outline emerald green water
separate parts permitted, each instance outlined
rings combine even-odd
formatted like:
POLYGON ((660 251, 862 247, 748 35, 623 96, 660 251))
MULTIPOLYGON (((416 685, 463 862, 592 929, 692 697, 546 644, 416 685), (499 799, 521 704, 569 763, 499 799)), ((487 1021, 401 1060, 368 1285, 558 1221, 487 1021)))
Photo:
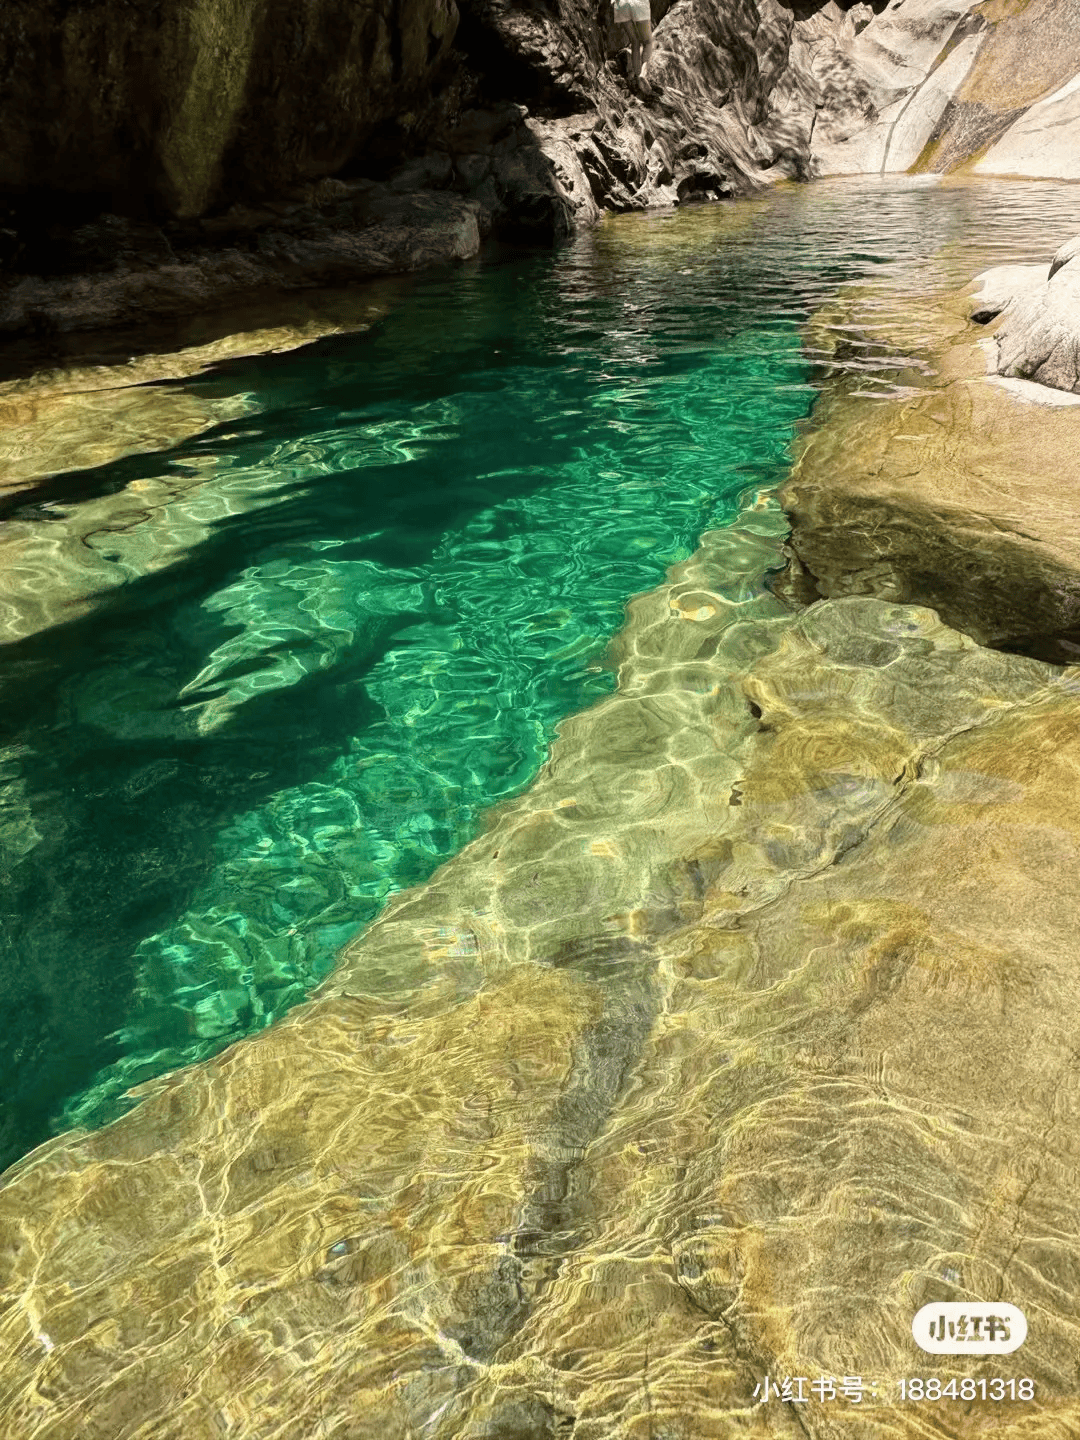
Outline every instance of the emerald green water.
POLYGON ((197 396, 246 395, 248 415, 165 452, 55 479, 16 505, 43 527, 62 525, 87 501, 168 474, 178 478, 178 498, 165 517, 92 542, 124 569, 125 584, 98 596, 90 613, 0 650, 0 838, 3 887, 0 1165, 62 1127, 100 1123, 123 1111, 128 1086, 207 1055, 278 1018, 331 970, 336 951, 376 915, 388 893, 422 880, 476 833, 484 808, 530 784, 561 719, 614 687, 603 657, 631 595, 655 585, 708 528, 730 522, 745 491, 762 492, 782 479, 795 426, 812 405, 815 369, 800 347, 799 326, 843 282, 928 255, 981 226, 984 265, 1044 241, 1048 187, 991 187, 945 194, 899 180, 868 204, 855 186, 795 188, 740 205, 615 221, 560 253, 498 256, 409 283, 373 330, 282 356, 230 363, 184 387, 197 396))

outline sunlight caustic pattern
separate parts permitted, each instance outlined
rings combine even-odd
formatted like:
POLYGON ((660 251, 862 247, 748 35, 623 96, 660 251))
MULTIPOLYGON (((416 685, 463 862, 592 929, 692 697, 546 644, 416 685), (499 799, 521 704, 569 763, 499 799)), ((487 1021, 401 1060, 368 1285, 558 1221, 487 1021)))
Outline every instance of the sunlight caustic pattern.
POLYGON ((135 1005, 121 1032, 124 1053, 65 1113, 68 1124, 99 1120, 128 1085, 214 1051, 225 1041, 271 1022, 326 975, 336 951, 394 890, 419 879, 473 836, 481 809, 527 784, 539 768, 559 718, 611 689, 613 675, 602 663, 606 641, 620 626, 626 599, 690 553, 698 532, 732 515, 734 501, 760 471, 779 466, 808 397, 794 324, 785 329, 743 334, 683 374, 665 374, 663 347, 629 330, 614 335, 608 354, 583 353, 558 370, 516 366, 501 371, 499 389, 420 405, 407 418, 363 428, 363 412, 335 433, 309 435, 294 444, 314 472, 469 464, 470 455, 503 463, 468 475, 484 497, 510 492, 446 528, 426 562, 404 567, 373 558, 338 559, 350 540, 312 535, 283 556, 256 563, 201 602, 229 631, 179 693, 184 707, 196 707, 199 734, 226 727, 240 706, 320 671, 332 674, 358 645, 373 646, 379 625, 395 624, 395 633, 364 678, 375 715, 323 772, 236 817, 217 837, 213 867, 182 915, 137 945, 135 1005), (777 403, 776 379, 790 382, 777 403))
POLYGON ((555 255, 504 256, 405 283, 367 334, 326 340, 298 354, 226 361, 207 376, 169 382, 224 422, 167 450, 56 478, 13 516, 20 536, 8 568, 1 678, 9 681, 0 835, 7 911, 0 983, 14 1027, 0 1066, 7 1106, 0 1124, 0 1162, 10 1161, 58 1127, 102 1122, 124 1109, 126 1087, 213 1052, 282 1015, 328 973, 342 944, 372 920, 391 892, 419 882, 477 833, 483 811, 531 783, 561 720, 610 692, 615 681, 604 654, 633 594, 658 584, 708 530, 733 518, 740 494, 765 491, 782 479, 795 426, 813 402, 815 367, 843 364, 864 376, 868 397, 889 391, 901 362, 852 335, 825 354, 806 350, 803 324, 845 284, 890 272, 899 283, 952 252, 955 284, 992 262, 1030 258, 1058 212, 1063 234, 1076 229, 1062 186, 957 188, 947 195, 897 181, 874 195, 839 182, 669 215, 617 218, 555 255), (55 596, 39 583, 45 554, 55 596))

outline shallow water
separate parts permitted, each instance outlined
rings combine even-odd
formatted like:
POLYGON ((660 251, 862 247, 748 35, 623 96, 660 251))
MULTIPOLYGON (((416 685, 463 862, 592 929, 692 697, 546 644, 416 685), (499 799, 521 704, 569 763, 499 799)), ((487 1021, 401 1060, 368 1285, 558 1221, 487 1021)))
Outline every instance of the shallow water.
POLYGON ((10 642, 0 654, 4 737, 0 831, 6 898, 0 978, 6 1025, 0 1072, 5 1098, 0 1164, 60 1128, 112 1118, 128 1085, 209 1054, 280 1016, 326 976, 341 945, 372 919, 391 892, 422 880, 477 832, 484 808, 530 784, 560 721, 613 689, 606 645, 622 624, 627 600, 692 553, 702 531, 730 522, 747 493, 761 495, 782 478, 795 425, 807 414, 827 362, 864 374, 867 394, 884 393, 919 366, 856 338, 827 357, 803 353, 799 327, 845 283, 889 277, 915 287, 961 284, 990 263, 1042 261, 1080 228, 1080 192, 1051 183, 936 186, 922 179, 796 186, 733 205, 614 220, 555 255, 504 255, 403 285, 399 304, 369 332, 284 356, 229 363, 184 391, 229 405, 227 422, 170 450, 55 479, 7 507, 32 534, 33 563, 14 561, 7 589, 10 642), (50 584, 68 585, 63 604, 49 605, 50 584), (68 619, 79 586, 91 601, 68 619))

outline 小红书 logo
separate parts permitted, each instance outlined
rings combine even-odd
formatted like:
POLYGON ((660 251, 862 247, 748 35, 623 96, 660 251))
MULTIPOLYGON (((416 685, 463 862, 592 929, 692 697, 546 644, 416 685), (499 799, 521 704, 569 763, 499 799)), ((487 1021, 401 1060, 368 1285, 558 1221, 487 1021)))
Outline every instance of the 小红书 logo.
POLYGON ((984 1355, 1010 1353, 1022 1346, 1027 1334, 1027 1319, 1016 1306, 1001 1302, 932 1302, 919 1309, 912 1322, 912 1333, 917 1345, 927 1353, 984 1355))

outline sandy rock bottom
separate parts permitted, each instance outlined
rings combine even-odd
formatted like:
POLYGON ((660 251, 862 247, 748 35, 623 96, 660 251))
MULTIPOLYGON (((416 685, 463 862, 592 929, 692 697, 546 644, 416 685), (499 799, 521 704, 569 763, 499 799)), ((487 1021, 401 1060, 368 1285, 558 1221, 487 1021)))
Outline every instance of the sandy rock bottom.
POLYGON ((564 723, 549 763, 530 792, 493 813, 489 830, 418 889, 398 895, 308 1006, 208 1063, 147 1085, 142 1106, 101 1132, 58 1137, 8 1173, 0 1198, 0 1430, 30 1440, 210 1437, 536 1437, 1058 1436, 1080 1426, 1075 1387, 1080 1281, 1076 935, 1080 684, 1070 672, 979 647, 926 610, 862 597, 827 601, 794 618, 760 587, 784 520, 761 507, 716 533, 661 587, 634 600, 616 651, 618 692, 564 723), (911 1317, 929 1300, 1009 1301, 1027 1314, 1029 1340, 1011 1356, 924 1356, 911 1341, 911 1317), (1030 1377, 1034 1399, 899 1403, 901 1378, 929 1373, 948 1380, 1030 1377), (805 1399, 763 1398, 766 1381, 803 1380, 805 1399))

